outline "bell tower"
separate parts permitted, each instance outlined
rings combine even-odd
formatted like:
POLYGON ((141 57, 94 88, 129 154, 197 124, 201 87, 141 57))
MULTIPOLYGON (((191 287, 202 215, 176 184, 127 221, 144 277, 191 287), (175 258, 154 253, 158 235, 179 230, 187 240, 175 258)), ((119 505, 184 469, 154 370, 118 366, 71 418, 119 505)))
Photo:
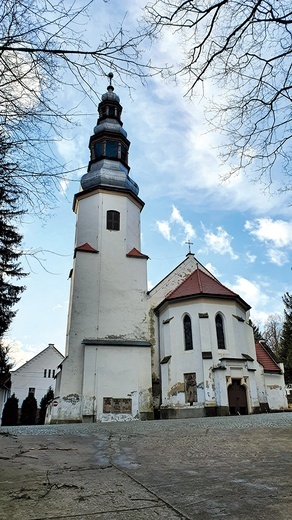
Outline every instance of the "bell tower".
POLYGON ((152 418, 151 377, 151 348, 148 339, 147 316, 147 256, 141 253, 140 216, 144 203, 138 196, 139 187, 129 176, 128 156, 130 144, 121 119, 122 107, 112 85, 113 74, 109 74, 110 83, 98 106, 98 120, 89 142, 90 156, 88 170, 81 179, 81 188, 74 198, 73 209, 76 214, 76 229, 73 268, 71 272, 71 290, 69 306, 66 348, 66 357, 56 384, 56 405, 52 410, 51 422, 127 420, 134 418, 152 418))

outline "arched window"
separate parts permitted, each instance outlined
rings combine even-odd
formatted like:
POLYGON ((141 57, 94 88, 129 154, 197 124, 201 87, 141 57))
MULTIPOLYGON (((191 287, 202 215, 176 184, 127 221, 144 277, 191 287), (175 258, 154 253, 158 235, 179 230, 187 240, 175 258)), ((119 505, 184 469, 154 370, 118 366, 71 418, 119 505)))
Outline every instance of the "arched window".
POLYGON ((227 348, 225 347, 224 328, 223 319, 221 315, 219 314, 217 314, 215 318, 216 328, 217 339, 218 349, 223 349, 227 348))
POLYGON ((110 210, 108 211, 107 212, 107 228, 108 230, 112 230, 119 231, 120 229, 120 214, 118 211, 110 210))
POLYGON ((192 330, 191 323, 191 319, 189 315, 185 315, 184 320, 183 318, 184 336, 185 346, 185 350, 191 350, 193 349, 192 330))

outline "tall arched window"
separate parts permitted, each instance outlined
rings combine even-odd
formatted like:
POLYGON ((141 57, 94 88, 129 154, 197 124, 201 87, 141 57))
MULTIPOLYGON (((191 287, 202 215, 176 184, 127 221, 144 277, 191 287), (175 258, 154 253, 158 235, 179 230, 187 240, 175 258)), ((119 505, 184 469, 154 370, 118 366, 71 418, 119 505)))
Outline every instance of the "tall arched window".
POLYGON ((191 319, 189 315, 185 315, 184 320, 183 318, 184 336, 185 346, 185 350, 191 350, 193 349, 192 330, 191 323, 191 319))
POLYGON ((119 231, 120 229, 120 214, 118 211, 110 210, 108 211, 107 212, 107 228, 108 230, 112 230, 119 231))
POLYGON ((217 339, 218 349, 223 349, 227 348, 225 347, 224 328, 223 319, 221 315, 219 314, 217 314, 215 318, 216 328, 217 339))

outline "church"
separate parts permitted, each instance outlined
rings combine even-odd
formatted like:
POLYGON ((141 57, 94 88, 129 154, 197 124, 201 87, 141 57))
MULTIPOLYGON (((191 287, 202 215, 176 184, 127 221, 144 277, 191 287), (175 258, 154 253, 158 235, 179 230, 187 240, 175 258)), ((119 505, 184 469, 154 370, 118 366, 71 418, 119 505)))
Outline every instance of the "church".
POLYGON ((98 106, 98 120, 89 142, 90 156, 88 170, 81 179, 80 191, 74 196, 73 209, 76 214, 76 230, 73 268, 70 273, 71 285, 68 318, 65 358, 56 377, 55 398, 47 413, 47 423, 144 420, 258 413, 262 411, 284 410, 287 406, 282 365, 278 364, 269 349, 262 343, 255 346, 253 331, 249 318, 250 306, 238 295, 220 283, 195 257, 190 250, 183 261, 151 290, 147 291, 147 254, 141 251, 140 216, 144 203, 139 197, 139 186, 130 178, 128 158, 130 144, 121 119, 122 107, 111 83, 112 73, 110 83, 98 106))

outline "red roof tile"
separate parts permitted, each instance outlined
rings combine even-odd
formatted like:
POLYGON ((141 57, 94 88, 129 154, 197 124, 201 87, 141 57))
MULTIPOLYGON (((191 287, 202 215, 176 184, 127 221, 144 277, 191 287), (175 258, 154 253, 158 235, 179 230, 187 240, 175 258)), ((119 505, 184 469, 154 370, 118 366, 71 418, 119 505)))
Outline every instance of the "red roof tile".
POLYGON ((262 365, 265 371, 274 372, 281 372, 281 369, 269 353, 262 344, 258 342, 258 343, 255 344, 257 361, 262 365))
POLYGON ((81 251, 94 253, 98 253, 99 252, 87 243, 83 243, 85 244, 79 246, 75 248, 75 251, 81 251))
POLYGON ((166 300, 170 300, 180 298, 191 296, 204 295, 209 295, 231 297, 236 298, 240 297, 238 295, 223 285, 217 280, 208 275, 204 272, 199 269, 197 269, 192 273, 172 292, 166 297, 166 300))
POLYGON ((130 257, 132 257, 148 259, 149 258, 148 256, 143 254, 135 248, 134 248, 125 256, 130 257))

